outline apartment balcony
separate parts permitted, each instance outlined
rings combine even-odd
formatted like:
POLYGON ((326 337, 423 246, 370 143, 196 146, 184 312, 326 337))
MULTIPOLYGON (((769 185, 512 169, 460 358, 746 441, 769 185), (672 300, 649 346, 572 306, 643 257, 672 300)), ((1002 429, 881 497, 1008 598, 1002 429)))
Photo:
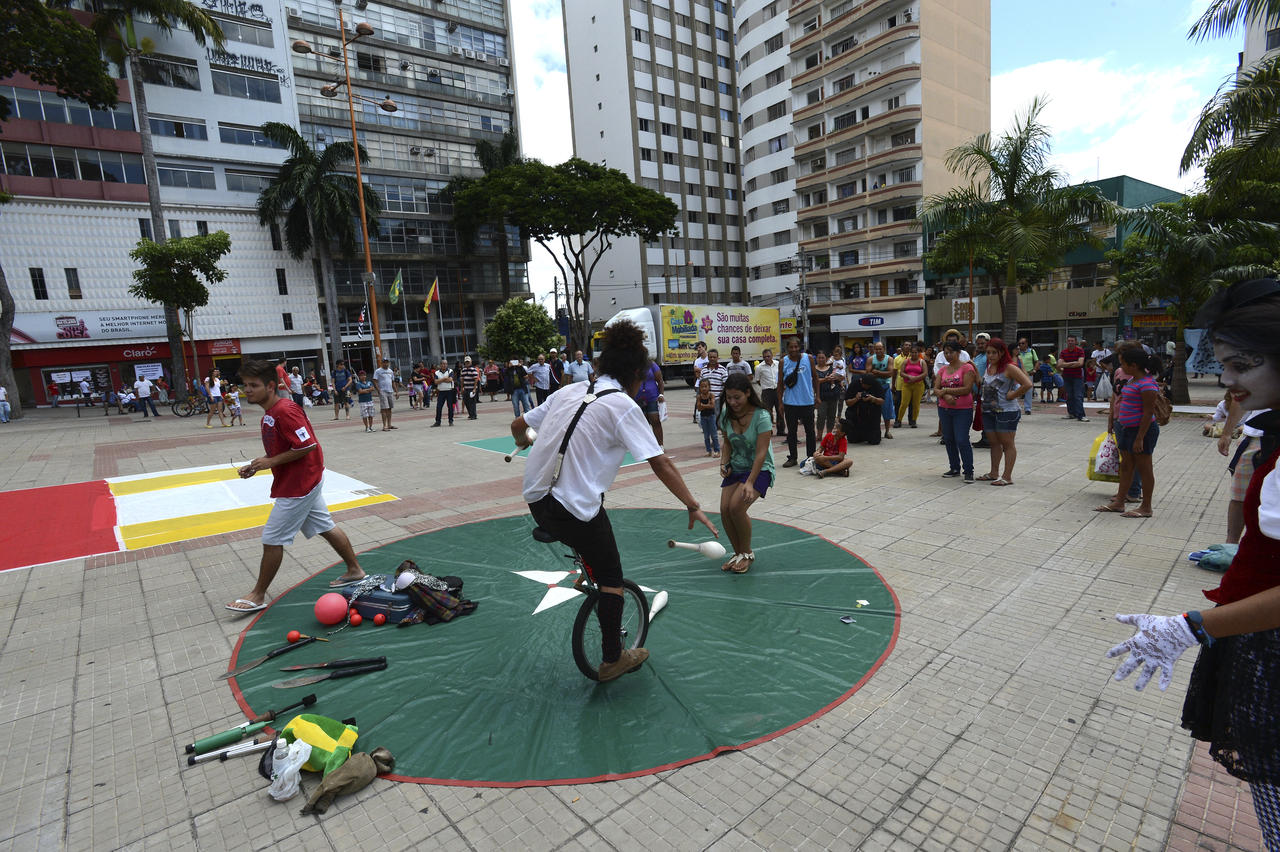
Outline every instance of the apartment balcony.
POLYGON ((923 197, 922 185, 921 181, 910 181, 890 185, 866 192, 860 192, 797 211, 797 221, 803 221, 810 218, 826 216, 837 216, 875 205, 881 205, 896 201, 917 200, 923 197))
POLYGON ((823 99, 814 104, 806 105, 795 110, 793 116, 793 123, 800 124, 830 110, 835 110, 856 100, 868 92, 885 85, 911 79, 920 79, 922 66, 918 63, 905 63, 892 69, 868 77, 862 81, 840 92, 826 95, 823 99))
POLYGON ((827 236, 810 238, 799 242, 799 249, 807 254, 812 253, 834 252, 862 246, 872 241, 893 238, 916 237, 920 236, 920 228, 912 219, 875 226, 828 234, 827 236))
POLYGON ((919 293, 880 295, 813 303, 810 304, 809 311, 811 316, 829 317, 835 315, 854 313, 877 313, 898 310, 922 309, 926 306, 923 292, 919 293))
MULTIPOLYGON (((817 29, 791 41, 793 46, 810 47, 816 42, 843 35, 846 30, 851 31, 859 25, 865 24, 867 18, 890 6, 899 4, 902 0, 868 0, 853 7, 835 18, 823 21, 817 29)), ((809 10, 809 4, 804 4, 806 8, 792 7, 788 13, 789 24, 793 24, 809 10)))
POLYGON ((851 178, 871 168, 886 167, 899 160, 909 160, 914 163, 922 159, 922 146, 917 144, 899 146, 872 155, 868 158, 858 158, 846 163, 800 176, 796 180, 796 191, 802 192, 818 188, 845 178, 851 178))
POLYGON ((805 141, 796 145, 794 156, 798 159, 810 156, 819 151, 854 139, 862 135, 890 129, 898 125, 914 124, 920 121, 922 116, 922 107, 918 104, 910 104, 876 115, 845 128, 824 134, 814 139, 805 141))
MULTIPOLYGON (((919 39, 920 27, 918 22, 914 21, 910 23, 902 23, 860 43, 850 50, 835 56, 826 56, 814 67, 805 69, 794 74, 792 80, 792 88, 799 88, 820 78, 834 69, 847 65, 869 52, 902 40, 919 39)), ((801 50, 798 44, 793 43, 790 49, 792 60, 798 59, 797 52, 801 50)), ((806 36, 805 43, 812 45, 811 36, 806 36)))

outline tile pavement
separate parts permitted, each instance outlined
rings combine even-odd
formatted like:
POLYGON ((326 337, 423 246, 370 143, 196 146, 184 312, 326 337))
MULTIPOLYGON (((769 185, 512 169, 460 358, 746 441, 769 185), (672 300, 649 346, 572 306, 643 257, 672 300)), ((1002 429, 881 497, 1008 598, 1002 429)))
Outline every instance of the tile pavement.
MULTIPOLYGON (((215 681, 243 624, 226 617, 220 605, 253 583, 259 553, 256 531, 0 574, 0 849, 644 848, 649 849, 1256 849, 1260 845, 1247 789, 1216 768, 1176 725, 1191 660, 1182 661, 1168 694, 1110 683, 1105 649, 1126 634, 1110 617, 1117 611, 1174 611, 1191 606, 1215 579, 1186 562, 1185 553, 1224 537, 1227 484, 1222 462, 1193 419, 1179 419, 1162 434, 1156 458, 1156 517, 1140 522, 1090 512, 1109 490, 1081 475, 1098 426, 1059 421, 1057 407, 1039 406, 1019 430, 1015 487, 999 489, 939 479, 946 455, 929 435, 933 416, 876 447, 855 447, 853 477, 823 482, 785 471, 755 515, 801 526, 852 549, 880 570, 902 601, 902 631, 894 653, 862 689, 818 721, 756 747, 657 775, 592 785, 502 790, 377 782, 317 820, 268 799, 248 760, 180 769, 179 743, 244 721, 224 684, 215 681)), ((421 412, 397 412, 398 432, 366 434, 354 423, 315 419, 330 467, 359 475, 404 499, 338 516, 358 550, 447 524, 520 512, 518 468, 453 442, 504 433, 509 408, 500 401, 481 405, 481 420, 435 431, 421 412)), ((204 430, 196 418, 75 417, 70 410, 44 411, 0 429, 0 487, 7 490, 212 463, 257 452, 253 427, 204 430)), ((689 482, 707 505, 717 504, 717 476, 677 390, 666 441, 689 482)), ((610 497, 614 505, 669 506, 672 500, 643 467, 623 470, 610 497)), ((319 539, 288 548, 277 588, 286 588, 334 559, 319 539)), ((787 570, 762 559, 754 570, 787 570)))

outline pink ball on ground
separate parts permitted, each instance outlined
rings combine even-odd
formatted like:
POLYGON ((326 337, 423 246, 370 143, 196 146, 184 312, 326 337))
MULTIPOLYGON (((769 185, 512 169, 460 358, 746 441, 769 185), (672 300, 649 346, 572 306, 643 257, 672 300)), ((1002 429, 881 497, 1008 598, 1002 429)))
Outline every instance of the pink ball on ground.
POLYGON ((341 594, 334 592, 330 592, 321 596, 317 601, 314 608, 314 613, 318 622, 326 626, 331 626, 338 623, 346 618, 348 607, 347 599, 341 594))

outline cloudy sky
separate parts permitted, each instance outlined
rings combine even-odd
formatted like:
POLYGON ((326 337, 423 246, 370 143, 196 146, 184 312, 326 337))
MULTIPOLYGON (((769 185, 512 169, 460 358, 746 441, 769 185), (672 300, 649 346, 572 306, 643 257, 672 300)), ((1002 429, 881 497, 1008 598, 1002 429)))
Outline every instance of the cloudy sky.
MULTIPOLYGON (((1235 68, 1244 35, 1196 43, 1186 39, 1186 32, 1209 0, 1073 0, 1069 2, 1028 2, 1024 0, 992 0, 992 122, 998 132, 1038 94, 1049 98, 1042 117, 1054 133, 1054 159, 1073 182, 1123 174, 1171 188, 1191 190, 1201 175, 1177 173, 1180 155, 1199 110, 1235 68)), ((520 116, 525 154, 553 164, 572 155, 560 0, 517 0, 512 6, 520 116)), ((549 293, 555 268, 536 245, 530 276, 535 294, 549 293)))

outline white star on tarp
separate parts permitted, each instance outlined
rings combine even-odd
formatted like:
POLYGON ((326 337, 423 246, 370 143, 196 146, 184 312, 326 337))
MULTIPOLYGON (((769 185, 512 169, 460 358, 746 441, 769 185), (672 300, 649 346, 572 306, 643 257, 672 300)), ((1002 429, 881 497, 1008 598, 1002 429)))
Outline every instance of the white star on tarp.
MULTIPOLYGON (((558 584, 567 578, 575 578, 579 571, 512 571, 517 575, 533 581, 547 587, 541 600, 533 611, 533 615, 575 598, 584 594, 572 587, 572 580, 570 586, 562 586, 558 584)), ((641 590, 646 593, 651 593, 655 590, 641 585, 641 590)))

